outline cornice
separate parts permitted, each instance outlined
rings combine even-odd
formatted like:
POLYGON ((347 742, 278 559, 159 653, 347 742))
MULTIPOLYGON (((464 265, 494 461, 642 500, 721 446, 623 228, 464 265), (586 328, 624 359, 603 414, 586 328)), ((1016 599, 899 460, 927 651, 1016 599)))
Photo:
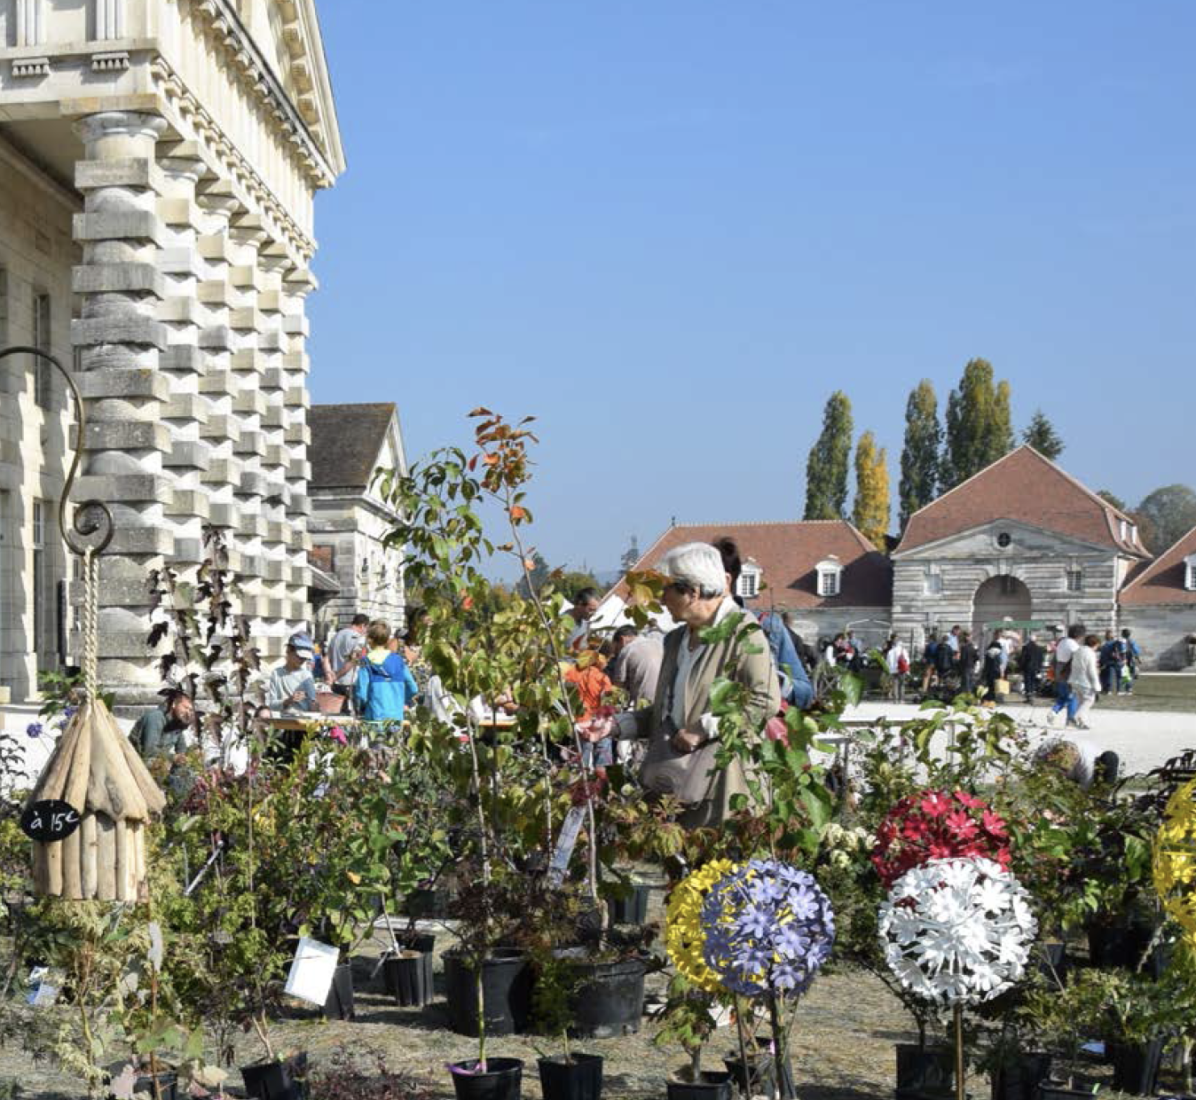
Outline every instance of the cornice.
POLYGON ((271 69, 266 59, 239 17, 231 0, 193 0, 191 7, 192 15, 222 48, 230 62, 241 75, 242 82, 257 98, 263 107, 272 114, 294 147, 314 187, 324 188, 332 186, 336 173, 317 137, 271 69))
POLYGON ((306 263, 315 253, 316 243, 292 217, 285 206, 249 161, 238 149, 184 81, 164 57, 156 56, 151 63, 150 72, 157 90, 169 106, 188 121, 197 138, 224 170, 227 178, 235 181, 267 212, 278 228, 279 232, 306 263))

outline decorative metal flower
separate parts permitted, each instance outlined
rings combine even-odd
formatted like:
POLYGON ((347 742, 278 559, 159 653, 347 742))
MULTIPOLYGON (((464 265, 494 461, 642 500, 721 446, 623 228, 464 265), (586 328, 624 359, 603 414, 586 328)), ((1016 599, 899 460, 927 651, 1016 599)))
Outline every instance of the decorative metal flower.
POLYGON ((981 799, 965 791, 927 790, 900 800, 886 815, 877 831, 877 842, 871 859, 885 887, 890 887, 902 875, 912 868, 934 859, 963 858, 984 858, 994 860, 1003 868, 1008 868, 1011 857, 1006 822, 981 799))
POLYGON ((1037 929, 1028 894, 1014 876, 989 859, 957 858, 933 861, 908 871, 895 882, 879 913, 879 933, 889 967, 905 987, 924 999, 950 1006, 989 1001, 1022 978, 1037 929))
POLYGON ((1161 825, 1154 841, 1153 856, 1154 884, 1167 912, 1183 929, 1190 943, 1196 946, 1196 778, 1179 787, 1168 800, 1161 825))
POLYGON ((704 934, 700 919, 703 902, 709 892, 722 878, 735 870, 735 866, 729 859, 712 861, 693 872, 673 888, 666 907, 666 926, 665 939, 667 952, 678 972, 697 988, 712 993, 724 992, 724 986, 706 964, 703 957, 704 934))
POLYGON ((704 961, 729 991, 755 997, 770 993, 793 997, 803 994, 831 952, 835 931, 832 903, 810 874, 775 860, 752 860, 745 866, 723 877, 709 892, 702 907, 701 921, 705 936, 704 961))

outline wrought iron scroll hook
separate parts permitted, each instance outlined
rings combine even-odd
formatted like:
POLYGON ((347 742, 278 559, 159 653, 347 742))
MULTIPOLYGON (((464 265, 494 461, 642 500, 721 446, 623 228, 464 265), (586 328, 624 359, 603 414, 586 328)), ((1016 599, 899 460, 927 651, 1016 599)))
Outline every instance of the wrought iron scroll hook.
POLYGON ((93 556, 101 553, 109 545, 114 533, 114 523, 110 510, 103 502, 92 499, 83 502, 76 507, 72 527, 67 527, 66 516, 71 490, 80 466, 86 427, 85 407, 75 380, 53 354, 32 346, 15 346, 0 351, 0 360, 14 354, 27 354, 49 362, 65 380, 73 401, 77 430, 73 458, 63 489, 58 508, 59 529, 65 542, 74 553, 82 557, 90 550, 93 556))

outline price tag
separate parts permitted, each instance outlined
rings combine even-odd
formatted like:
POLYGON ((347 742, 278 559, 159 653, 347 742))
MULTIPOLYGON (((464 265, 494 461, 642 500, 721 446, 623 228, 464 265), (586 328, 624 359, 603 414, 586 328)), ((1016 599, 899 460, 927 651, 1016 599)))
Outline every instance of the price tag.
POLYGON ((550 886, 557 888, 563 883, 573 851, 581 829, 586 812, 584 806, 576 806, 571 809, 565 819, 550 864, 547 879, 550 886))
POLYGON ((67 802, 60 800, 43 800, 32 804, 23 813, 20 820, 20 826, 23 832, 33 840, 43 842, 61 841, 70 835, 79 827, 81 819, 78 811, 67 802))

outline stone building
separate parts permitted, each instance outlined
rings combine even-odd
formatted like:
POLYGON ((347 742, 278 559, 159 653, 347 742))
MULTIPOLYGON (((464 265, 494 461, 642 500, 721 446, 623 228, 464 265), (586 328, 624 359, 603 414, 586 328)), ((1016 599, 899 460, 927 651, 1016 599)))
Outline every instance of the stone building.
POLYGON ((1174 671, 1196 669, 1196 527, 1156 559, 1135 573, 1120 595, 1121 626, 1130 628, 1142 651, 1144 665, 1174 671))
POLYGON ((1118 624, 1118 595, 1131 572, 1150 558, 1132 520, 1029 447, 1023 445, 912 515, 893 555, 892 619, 896 630, 919 646, 928 630, 962 625, 980 639, 989 624, 1004 620, 1066 626, 1076 621, 1101 632, 1118 624))
MULTIPOLYGON (((268 657, 277 655, 287 634, 308 620, 308 407, 305 299, 316 283, 308 267, 315 250, 312 200, 345 168, 314 0, 0 0, 0 343, 40 343, 71 367, 88 405, 84 474, 74 499, 99 498, 112 506, 117 534, 103 561, 100 591, 101 679, 129 700, 150 694, 157 682, 147 652, 147 571, 164 563, 192 574, 205 554, 200 529, 208 523, 226 532, 253 631, 268 657)), ((61 489, 68 418, 62 386, 48 373, 12 356, 0 364, 0 679, 19 699, 35 690, 35 675, 60 649, 56 600, 66 567, 55 517, 61 489)))
MULTIPOLYGON (((889 561, 850 522, 816 521, 675 525, 667 529, 632 567, 636 572, 653 568, 667 551, 685 542, 711 542, 725 535, 735 539, 743 564, 738 591, 746 607, 755 611, 790 611, 793 628, 808 644, 850 628, 865 646, 882 644, 889 628, 891 579, 889 561)), ((627 588, 621 580, 601 601, 597 622, 606 624, 617 620, 626 604, 627 588)))
POLYGON ((337 589, 316 611, 315 634, 323 638, 329 630, 349 622, 357 612, 385 620, 397 629, 403 625, 405 604, 401 549, 382 545, 398 518, 396 511, 384 502, 372 485, 373 473, 379 466, 406 474, 406 461, 397 409, 393 403, 361 404, 314 405, 309 411, 312 515, 308 523, 312 542, 311 558, 313 566, 336 581, 337 589))

